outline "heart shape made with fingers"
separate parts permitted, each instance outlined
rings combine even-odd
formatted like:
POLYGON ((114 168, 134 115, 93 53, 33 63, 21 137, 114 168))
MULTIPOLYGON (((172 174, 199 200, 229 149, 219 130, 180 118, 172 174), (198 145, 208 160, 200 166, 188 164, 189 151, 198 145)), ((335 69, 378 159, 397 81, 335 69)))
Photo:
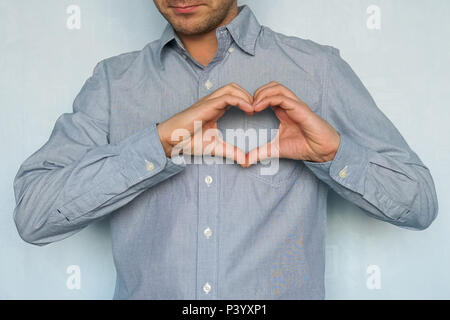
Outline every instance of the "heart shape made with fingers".
POLYGON ((189 154, 218 156, 236 161, 243 167, 248 167, 257 162, 271 158, 284 158, 317 162, 325 162, 334 159, 340 143, 339 133, 327 122, 317 115, 289 89, 277 82, 272 81, 256 90, 253 96, 234 83, 221 88, 210 95, 201 99, 191 107, 169 119, 169 124, 163 123, 162 136, 167 137, 166 132, 173 132, 172 128, 182 128, 182 134, 174 136, 183 138, 183 144, 178 144, 178 139, 162 139, 164 146, 177 144, 175 149, 185 149, 189 154), (200 128, 196 128, 196 122, 200 122, 200 128), (184 137, 188 138, 184 144, 184 137), (198 121, 199 117, 204 120, 198 121), (192 122, 194 126, 192 131, 192 122))
POLYGON ((247 116, 237 108, 230 110, 219 119, 218 128, 223 135, 225 142, 242 150, 245 154, 245 163, 240 165, 247 167, 259 161, 272 158, 287 158, 297 160, 306 160, 316 162, 326 162, 334 159, 340 143, 340 135, 331 125, 313 112, 306 103, 299 98, 289 89, 278 82, 273 81, 256 90, 253 96, 254 115, 247 116), (226 133, 229 129, 233 131, 231 135, 226 133))
POLYGON ((279 120, 276 116, 272 109, 268 108, 251 116, 245 114, 244 112, 237 108, 230 108, 217 122, 219 132, 220 132, 224 141, 231 145, 235 146, 248 155, 250 151, 262 146, 272 141, 275 137, 280 124, 279 120))

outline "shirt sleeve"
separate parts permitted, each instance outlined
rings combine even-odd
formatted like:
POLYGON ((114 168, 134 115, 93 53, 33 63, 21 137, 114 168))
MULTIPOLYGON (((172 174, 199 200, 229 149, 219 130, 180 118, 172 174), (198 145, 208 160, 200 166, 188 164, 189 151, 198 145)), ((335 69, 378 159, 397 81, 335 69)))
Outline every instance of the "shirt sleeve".
POLYGON ((337 130, 341 137, 341 142, 334 160, 325 163, 303 162, 313 173, 341 196, 362 208, 371 216, 407 229, 422 230, 428 227, 437 216, 438 205, 434 183, 429 170, 422 162, 414 151, 412 151, 402 136, 392 123, 380 110, 358 77, 347 63, 341 58, 338 50, 334 48, 327 56, 326 69, 324 78, 323 105, 324 118, 337 130))
POLYGON ((79 231, 90 223, 107 215, 130 202, 144 191, 178 173, 186 167, 182 157, 176 161, 166 157, 158 135, 155 123, 115 144, 109 143, 109 93, 107 69, 103 61, 95 67, 93 74, 86 82, 74 101, 72 113, 65 113, 58 118, 48 141, 22 164, 14 180, 14 188, 16 204, 14 211, 14 220, 22 240, 38 245, 43 245, 66 238, 79 231))

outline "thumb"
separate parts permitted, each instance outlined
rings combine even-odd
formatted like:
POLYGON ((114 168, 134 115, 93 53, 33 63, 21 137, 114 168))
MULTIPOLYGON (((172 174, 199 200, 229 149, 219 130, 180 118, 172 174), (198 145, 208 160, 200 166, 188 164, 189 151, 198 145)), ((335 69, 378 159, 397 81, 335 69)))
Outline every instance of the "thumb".
POLYGON ((251 166, 251 165, 256 163, 259 161, 264 161, 265 159, 274 158, 279 158, 279 149, 277 145, 277 144, 272 141, 262 146, 256 148, 250 151, 247 155, 247 159, 246 163, 242 166, 246 168, 251 166))

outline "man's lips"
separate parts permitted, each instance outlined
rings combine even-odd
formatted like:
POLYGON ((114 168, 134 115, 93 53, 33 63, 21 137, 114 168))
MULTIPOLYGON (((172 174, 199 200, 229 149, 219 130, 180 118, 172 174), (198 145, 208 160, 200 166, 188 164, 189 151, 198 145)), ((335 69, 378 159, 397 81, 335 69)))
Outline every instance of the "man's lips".
POLYGON ((180 6, 176 7, 171 7, 178 13, 190 13, 196 10, 200 5, 194 5, 190 6, 186 6, 184 7, 180 6))

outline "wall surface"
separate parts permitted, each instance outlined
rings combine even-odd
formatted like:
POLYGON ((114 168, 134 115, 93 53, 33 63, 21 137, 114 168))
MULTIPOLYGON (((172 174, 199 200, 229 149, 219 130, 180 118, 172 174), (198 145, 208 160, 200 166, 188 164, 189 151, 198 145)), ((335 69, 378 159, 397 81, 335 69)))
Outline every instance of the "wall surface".
MULTIPOLYGON (((449 122, 450 80, 450 0, 423 0, 255 0, 239 2, 252 8, 260 23, 277 31, 337 47, 368 88, 380 108, 393 122, 433 174, 439 199, 439 216, 430 228, 421 232, 405 230, 367 217, 363 211, 332 193, 329 199, 329 230, 328 234, 326 284, 328 299, 450 299, 450 236, 450 219, 447 213, 450 209, 450 168, 449 122)), ((71 238, 41 248, 27 244, 18 237, 12 217, 14 206, 13 179, 21 163, 46 142, 57 118, 64 112, 71 112, 73 100, 99 60, 125 52, 140 49, 161 35, 165 22, 150 0, 39 0, 0 0, 0 178, 0 299, 111 299, 114 289, 115 275, 107 223, 103 221, 95 223, 71 238), (81 25, 77 28, 74 9, 80 9, 81 25), (80 271, 80 283, 73 279, 80 271)))

